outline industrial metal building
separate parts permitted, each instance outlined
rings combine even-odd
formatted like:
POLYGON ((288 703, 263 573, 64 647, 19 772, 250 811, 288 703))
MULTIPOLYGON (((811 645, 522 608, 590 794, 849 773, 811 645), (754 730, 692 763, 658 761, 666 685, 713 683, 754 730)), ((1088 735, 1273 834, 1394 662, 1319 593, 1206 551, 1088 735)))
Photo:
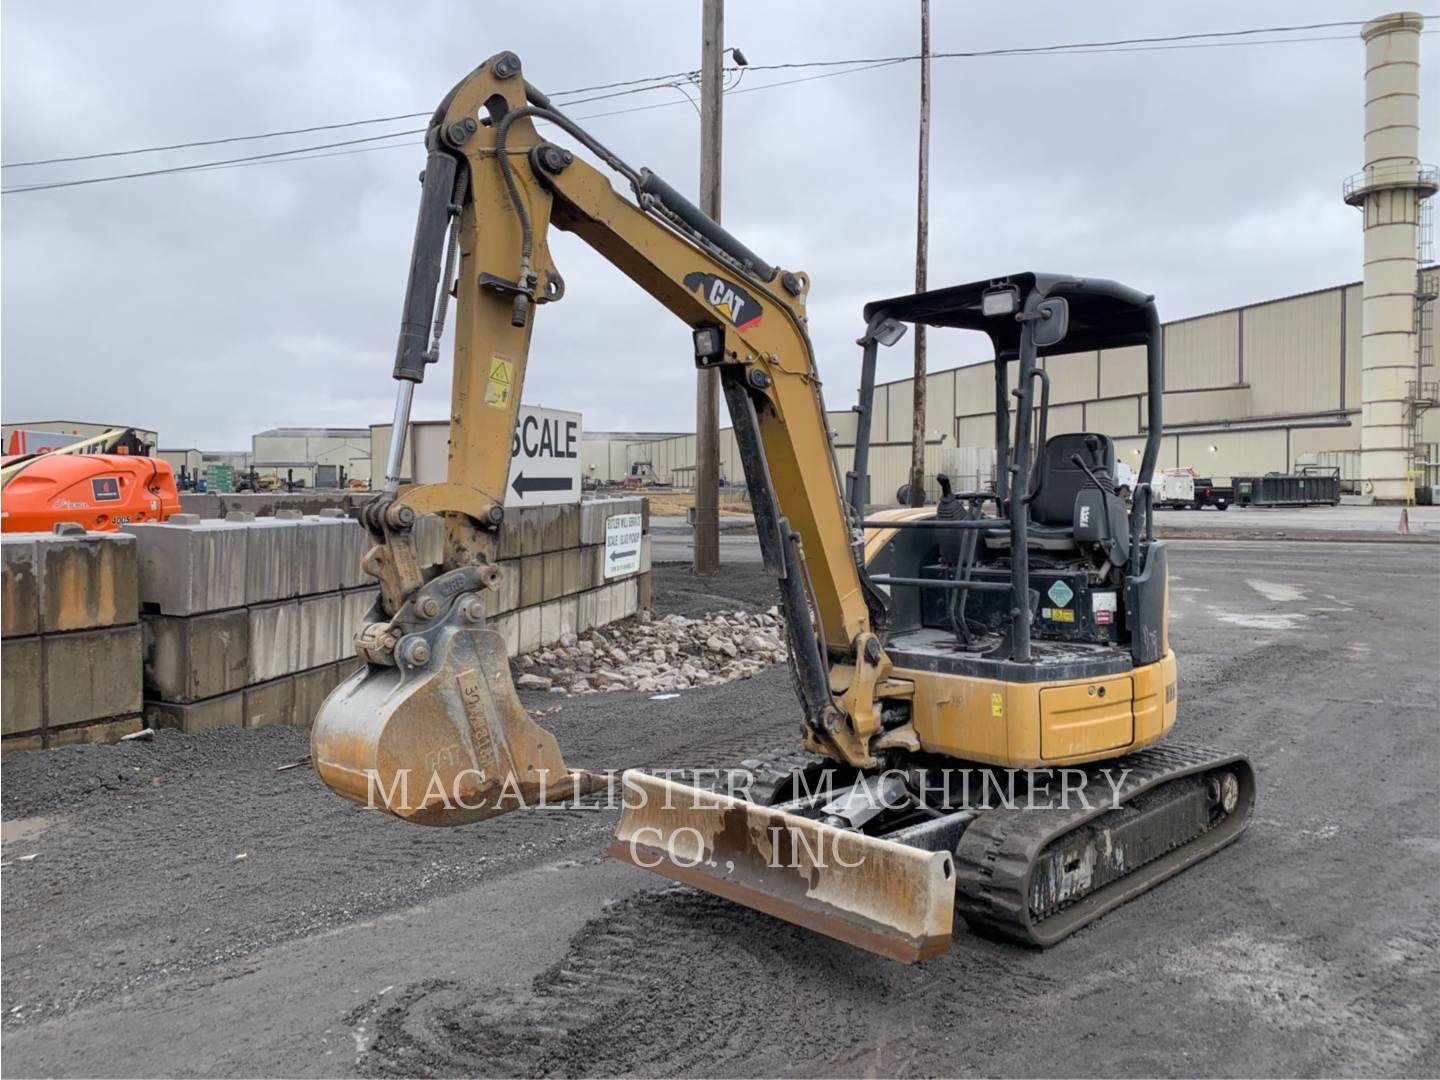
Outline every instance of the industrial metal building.
MULTIPOLYGON (((1214 478, 1292 470, 1308 465, 1338 466, 1345 481, 1362 490, 1362 284, 1358 282, 1167 323, 1165 327, 1166 386, 1161 468, 1189 467, 1214 478)), ((1055 357, 1044 363, 1051 381, 1050 433, 1093 430, 1113 435, 1121 458, 1138 465, 1145 438, 1144 355, 1141 347, 1055 357)), ((993 367, 981 363, 931 373, 927 379, 927 474, 954 468, 947 448, 993 449, 993 367)), ((890 501, 908 476, 912 422, 913 378, 876 386, 869 487, 876 502, 890 501)), ((687 435, 629 445, 627 454, 648 453, 659 482, 686 486, 693 482, 695 437, 687 435)), ((1413 455, 1429 472, 1428 485, 1440 483, 1435 463, 1440 450, 1440 410, 1414 410, 1413 455)), ((1412 314, 1421 328, 1410 378, 1434 382, 1433 317, 1417 308, 1412 314)), ((850 469, 856 414, 847 410, 829 413, 840 473, 850 469)), ((744 478, 729 429, 721 432, 721 473, 736 483, 744 478)), ((1433 307, 1437 268, 1422 270, 1424 307, 1433 307)), ((931 330, 931 355, 943 354, 946 335, 961 331, 931 330)))
POLYGON ((371 441, 369 428, 275 428, 252 436, 252 468, 261 475, 272 475, 311 487, 339 487, 354 479, 368 485, 371 478, 371 441))

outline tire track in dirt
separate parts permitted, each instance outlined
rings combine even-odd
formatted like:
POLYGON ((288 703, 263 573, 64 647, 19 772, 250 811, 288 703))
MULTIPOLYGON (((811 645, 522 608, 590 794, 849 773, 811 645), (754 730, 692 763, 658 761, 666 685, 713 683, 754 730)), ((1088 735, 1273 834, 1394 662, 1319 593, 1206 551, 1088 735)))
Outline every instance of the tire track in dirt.
POLYGON ((977 1003, 1021 1002, 1053 987, 1044 975, 1010 973, 1001 987, 993 985, 996 946, 979 942, 928 964, 906 968, 753 911, 687 888, 671 887, 622 900, 575 935, 565 959, 536 978, 528 990, 487 998, 483 987, 436 981, 415 984, 387 1005, 377 1001, 363 1009, 375 1038, 354 1065, 358 1076, 538 1075, 842 1075, 912 1071, 916 1057, 977 1003))

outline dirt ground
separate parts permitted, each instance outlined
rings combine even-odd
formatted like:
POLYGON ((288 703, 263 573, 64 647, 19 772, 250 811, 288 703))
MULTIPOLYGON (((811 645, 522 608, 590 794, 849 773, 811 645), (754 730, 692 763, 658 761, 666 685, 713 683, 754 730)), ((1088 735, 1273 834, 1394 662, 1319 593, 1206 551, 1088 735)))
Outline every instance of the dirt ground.
MULTIPOLYGON (((687 512, 694 504, 694 494, 690 491, 680 491, 670 492, 645 489, 644 493, 650 502, 650 511, 653 516, 685 516, 687 512)), ((741 491, 733 492, 721 492, 719 509, 720 517, 752 517, 748 497, 741 491)))
MULTIPOLYGON (((523 813, 449 832, 409 826, 336 800, 307 769, 275 770, 307 754, 307 731, 293 728, 160 736, 155 742, 13 754, 3 761, 3 1032, 6 1075, 1050 1075, 1436 1075, 1440 1065, 1434 1010, 1440 993, 1440 757, 1435 656, 1440 633, 1440 561, 1432 547, 1188 541, 1171 545, 1173 640, 1181 658, 1181 722, 1187 737, 1246 750, 1259 766, 1261 796, 1254 823, 1236 845, 1042 953, 957 932, 949 954, 907 969, 604 858, 615 816, 606 810, 523 813)), ((794 740, 799 720, 785 671, 774 667, 754 678, 657 702, 634 692, 571 698, 545 720, 577 766, 719 766, 794 740)), ((775 597, 759 566, 741 566, 701 583, 676 566, 658 568, 653 595, 662 612, 769 606, 775 597)))

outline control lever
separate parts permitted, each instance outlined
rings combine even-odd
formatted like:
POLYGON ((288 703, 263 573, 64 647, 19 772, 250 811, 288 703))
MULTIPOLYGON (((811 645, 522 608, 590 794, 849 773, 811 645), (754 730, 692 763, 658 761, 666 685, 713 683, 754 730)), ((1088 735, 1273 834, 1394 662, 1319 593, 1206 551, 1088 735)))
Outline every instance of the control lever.
POLYGON ((1078 453, 1071 455, 1070 462, 1081 469, 1096 487, 1105 490, 1096 473, 1086 464, 1078 453))

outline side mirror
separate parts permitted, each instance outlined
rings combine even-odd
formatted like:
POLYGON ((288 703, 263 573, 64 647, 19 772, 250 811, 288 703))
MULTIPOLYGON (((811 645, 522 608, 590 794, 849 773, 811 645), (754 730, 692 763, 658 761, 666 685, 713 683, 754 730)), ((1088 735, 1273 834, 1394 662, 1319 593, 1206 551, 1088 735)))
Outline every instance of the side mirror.
POLYGON ((1068 302, 1063 298, 1049 298, 1037 305, 1036 313, 1039 317, 1034 320, 1034 338, 1037 348, 1043 348, 1055 345, 1064 339, 1068 330, 1068 302))
POLYGON ((857 340, 857 345, 865 346, 872 340, 887 347, 892 346, 904 337, 908 327, 897 319, 886 317, 867 329, 867 333, 857 340))
POLYGON ((887 347, 892 346, 902 339, 907 331, 906 324, 891 318, 886 318, 876 330, 875 337, 881 344, 887 347))

